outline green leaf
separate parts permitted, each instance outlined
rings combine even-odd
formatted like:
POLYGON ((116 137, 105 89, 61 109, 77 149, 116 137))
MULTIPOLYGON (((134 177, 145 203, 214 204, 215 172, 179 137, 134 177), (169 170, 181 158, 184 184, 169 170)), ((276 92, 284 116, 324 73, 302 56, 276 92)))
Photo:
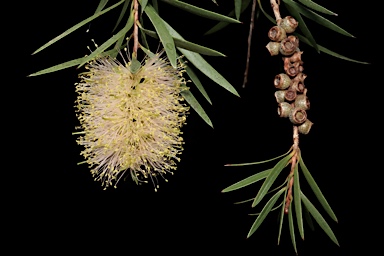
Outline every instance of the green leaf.
POLYGON ((273 196, 271 198, 266 204, 256 219, 248 233, 247 238, 249 238, 258 228, 264 220, 275 204, 279 197, 286 189, 287 188, 283 188, 279 191, 273 196))
POLYGON ((189 77, 195 85, 200 92, 208 102, 212 105, 211 99, 209 97, 202 84, 197 76, 194 72, 192 68, 187 65, 185 65, 185 69, 189 77))
POLYGON ((314 2, 310 0, 298 0, 299 2, 308 7, 312 9, 323 13, 326 14, 338 16, 337 14, 325 8, 314 2))
MULTIPOLYGON (((39 71, 29 75, 27 76, 29 77, 41 75, 54 72, 68 68, 78 65, 83 62, 83 60, 87 57, 83 57, 79 58, 62 63, 39 71)), ((111 50, 110 50, 101 54, 101 56, 102 56, 113 55, 111 54, 118 52, 114 49, 113 49, 111 50)))
MULTIPOLYGON (((284 201, 283 200, 280 204, 270 210, 270 212, 274 211, 281 207, 283 205, 284 201)), ((255 216, 260 215, 260 211, 259 213, 253 213, 247 214, 250 216, 255 216)))
POLYGON ((123 36, 119 38, 115 44, 114 48, 116 51, 110 55, 112 58, 116 58, 117 56, 117 55, 122 47, 123 42, 125 38, 124 36, 123 36))
POLYGON ((242 0, 234 0, 235 12, 235 16, 238 21, 240 19, 240 15, 241 11, 242 0))
POLYGON ((126 33, 130 30, 133 25, 133 21, 134 17, 133 11, 132 11, 130 16, 128 19, 127 23, 124 28, 105 42, 100 46, 93 51, 90 55, 86 57, 83 61, 78 67, 78 68, 82 66, 86 63, 100 55, 103 52, 122 37, 124 37, 126 33))
POLYGON ((299 163, 305 178, 312 189, 315 195, 325 210, 334 221, 338 222, 337 218, 327 201, 321 191, 317 184, 308 170, 306 166, 303 161, 302 157, 300 155, 300 159, 299 163))
POLYGON ((252 199, 248 199, 243 201, 236 202, 233 204, 240 204, 252 201, 254 198, 250 198, 252 199))
MULTIPOLYGON (((230 24, 231 23, 221 21, 209 30, 203 34, 206 35, 212 34, 224 28, 230 24)), ((243 0, 243 2, 241 6, 241 12, 242 14, 249 5, 251 1, 252 0, 243 0)), ((230 12, 229 13, 227 16, 231 17, 235 16, 235 10, 234 10, 230 12)))
POLYGON ((302 239, 304 240, 304 232, 303 223, 302 210, 300 193, 301 191, 300 186, 298 169, 298 165, 296 163, 294 170, 294 174, 293 179, 294 177, 293 192, 293 200, 295 208, 296 217, 298 225, 299 232, 302 239))
POLYGON ((183 90, 181 93, 181 94, 187 102, 198 114, 207 124, 213 128, 213 125, 210 119, 202 107, 193 95, 189 90, 183 90))
POLYGON ((159 13, 158 6, 158 1, 156 0, 152 0, 152 5, 156 12, 157 13, 159 13))
MULTIPOLYGON (((174 42, 176 46, 185 49, 198 53, 205 55, 212 56, 217 56, 224 57, 226 56, 222 53, 212 49, 187 41, 183 39, 173 38, 174 42)), ((149 30, 145 29, 142 27, 139 28, 146 34, 154 38, 158 38, 157 33, 154 31, 149 30)))
POLYGON ((166 26, 165 27, 165 22, 160 17, 152 6, 148 4, 144 11, 147 15, 155 28, 156 31, 162 43, 168 58, 172 66, 176 69, 177 67, 176 49, 175 46, 174 41, 166 26))
POLYGON ((241 22, 237 20, 217 13, 206 10, 180 1, 174 0, 160 0, 162 1, 183 10, 191 13, 205 18, 219 21, 223 21, 233 23, 239 23, 241 22))
MULTIPOLYGON (((148 41, 147 43, 147 38, 145 33, 140 33, 141 38, 142 40, 141 45, 146 46, 144 47, 149 48, 148 41)), ((142 14, 139 19, 140 19, 140 23, 137 23, 141 25, 138 27, 143 26, 144 22, 142 14)))
POLYGON ((260 164, 272 161, 280 158, 287 155, 287 154, 291 152, 292 148, 293 147, 291 147, 288 152, 285 153, 279 156, 275 157, 271 159, 266 160, 257 162, 246 163, 234 164, 227 164, 224 166, 238 166, 255 165, 260 164))
POLYGON ((265 15, 267 19, 271 21, 272 23, 276 24, 276 22, 274 18, 267 13, 266 13, 261 4, 261 1, 259 0, 257 0, 259 5, 260 9, 264 15, 265 15))
POLYGON ((329 29, 330 29, 343 35, 351 37, 355 37, 354 36, 335 24, 330 21, 327 19, 305 7, 291 0, 283 0, 285 3, 291 6, 306 17, 329 29))
POLYGON ((290 235, 292 243, 293 246, 296 253, 297 255, 297 250, 295 238, 294 224, 293 221, 292 211, 291 206, 293 205, 290 205, 289 208, 288 216, 289 226, 290 235))
POLYGON ((227 192, 228 192, 239 189, 252 184, 256 182, 266 178, 270 173, 272 170, 273 169, 268 169, 248 177, 230 186, 229 186, 221 191, 222 193, 227 192))
POLYGON ((113 28, 112 32, 114 32, 120 23, 125 14, 127 9, 130 2, 130 0, 125 0, 125 1, 119 16, 114 28, 113 28))
POLYGON ((307 223, 312 231, 316 230, 315 229, 312 219, 308 210, 304 205, 302 208, 303 209, 304 217, 307 222, 307 223))
POLYGON ((291 153, 279 161, 274 167, 265 180, 257 194, 252 204, 252 207, 255 207, 264 197, 276 179, 277 177, 287 164, 290 159, 291 159, 292 155, 292 153, 291 153))
POLYGON ((146 7, 148 2, 148 0, 142 0, 140 1, 141 9, 141 14, 142 14, 146 7))
POLYGON ((305 22, 302 18, 299 12, 295 10, 295 9, 288 5, 285 6, 292 15, 298 22, 298 25, 300 29, 306 37, 311 43, 312 45, 316 50, 319 54, 319 50, 316 42, 310 31, 307 26, 305 22))
POLYGON ((284 217, 285 200, 287 192, 287 187, 285 190, 283 199, 281 209, 280 216, 279 227, 278 240, 277 244, 279 245, 280 244, 280 240, 282 228, 284 217))
MULTIPOLYGON (((239 95, 233 86, 219 73, 208 63, 207 63, 201 55, 182 48, 178 48, 179 51, 198 69, 204 74, 212 80, 224 88, 232 93, 237 96, 239 96, 239 95)), ((164 21, 172 36, 172 37, 183 40, 183 39, 180 34, 179 34, 169 25, 164 21)))
POLYGON ((99 4, 94 14, 96 14, 102 10, 106 5, 108 2, 108 0, 100 0, 99 4))
MULTIPOLYGON (((358 61, 344 56, 334 52, 320 45, 317 45, 320 51, 330 55, 344 60, 361 64, 371 64, 367 62, 358 61)), ((299 38, 300 41, 309 45, 313 47, 313 46, 309 41, 308 39, 301 35, 297 33, 293 33, 299 38)))
POLYGON ((58 36, 54 38, 42 46, 32 53, 32 55, 33 55, 39 52, 53 44, 66 36, 71 33, 83 26, 94 19, 111 10, 118 6, 124 2, 124 0, 121 0, 121 1, 104 10, 97 13, 77 24, 64 32, 58 36))
POLYGON ((315 220, 324 231, 334 243, 340 246, 332 230, 325 220, 319 212, 314 206, 302 192, 301 193, 301 198, 303 203, 311 214, 315 220))

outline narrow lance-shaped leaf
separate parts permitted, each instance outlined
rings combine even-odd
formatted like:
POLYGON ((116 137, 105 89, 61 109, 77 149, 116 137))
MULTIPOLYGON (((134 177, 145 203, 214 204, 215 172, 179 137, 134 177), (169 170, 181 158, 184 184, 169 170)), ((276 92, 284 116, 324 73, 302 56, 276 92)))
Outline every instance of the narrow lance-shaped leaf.
POLYGON ((327 19, 316 13, 291 0, 282 0, 286 3, 294 8, 306 17, 310 19, 311 19, 319 24, 328 28, 343 35, 351 37, 355 37, 354 36, 335 24, 327 19))
POLYGON ((196 99, 193 95, 189 90, 183 90, 181 93, 181 94, 188 103, 198 114, 207 124, 213 128, 213 125, 210 119, 204 110, 196 99))
MULTIPOLYGON (((320 51, 332 56, 338 58, 348 61, 357 63, 362 64, 371 64, 367 62, 358 61, 344 56, 330 50, 322 46, 317 44, 318 47, 320 51)), ((297 33, 293 33, 299 38, 300 41, 305 43, 313 47, 313 46, 309 41, 308 39, 301 35, 297 33)))
POLYGON ((154 27, 162 43, 168 58, 172 66, 172 67, 177 68, 176 50, 175 46, 174 41, 166 26, 164 22, 156 12, 154 8, 150 5, 148 3, 144 11, 146 13, 154 27))
POLYGON ((279 197, 285 190, 287 188, 283 188, 279 191, 273 196, 271 198, 266 204, 260 213, 251 227, 248 233, 247 238, 249 238, 258 228, 264 220, 275 204, 279 197))
MULTIPOLYGON (((216 32, 224 28, 230 24, 231 23, 220 21, 222 22, 220 22, 206 32, 205 31, 204 35, 208 35, 216 32)), ((243 0, 241 7, 241 12, 242 14, 249 5, 251 1, 252 0, 243 0)), ((229 13, 227 16, 231 17, 235 16, 235 10, 234 10, 230 12, 229 13)))
POLYGON ((259 5, 260 9, 264 15, 265 15, 267 19, 271 21, 272 23, 276 24, 276 22, 274 18, 271 18, 273 17, 269 15, 263 8, 261 4, 261 1, 259 0, 257 0, 259 5))
POLYGON ((130 0, 125 0, 125 1, 119 16, 114 28, 113 28, 112 32, 114 32, 120 23, 126 12, 128 8, 128 6, 130 2, 130 0))
POLYGON ((304 234, 303 219, 302 214, 301 195, 301 191, 300 186, 298 169, 298 165, 296 163, 294 170, 294 174, 293 179, 294 177, 293 190, 294 194, 293 195, 293 201, 295 208, 296 217, 298 225, 299 232, 302 239, 304 240, 304 234))
POLYGON ((294 225, 292 211, 292 207, 291 207, 292 205, 289 206, 288 219, 290 235, 292 243, 293 246, 296 253, 297 255, 297 250, 295 236, 294 225))
POLYGON ((141 12, 142 14, 145 9, 147 5, 148 1, 149 0, 142 0, 140 2, 141 8, 141 12))
POLYGON ((272 161, 280 158, 287 155, 287 154, 291 152, 292 148, 292 146, 289 151, 279 156, 275 157, 271 159, 255 162, 248 163, 232 164, 227 164, 224 166, 238 166, 255 165, 260 164, 272 161))
POLYGON ((301 198, 303 203, 308 210, 311 214, 315 220, 324 231, 330 238, 333 242, 339 246, 340 246, 332 230, 328 224, 319 212, 314 206, 302 192, 301 193, 301 198))
MULTIPOLYGON (((285 200, 287 192, 287 188, 286 187, 284 194, 283 200, 282 202, 280 214, 279 229, 278 236, 278 240, 277 244, 279 245, 280 244, 280 240, 282 228, 284 217, 285 200)), ((289 184, 288 182, 287 187, 289 184)))
POLYGON ((162 1, 183 10, 191 13, 205 18, 219 21, 223 21, 233 23, 239 23, 241 22, 237 20, 230 17, 226 16, 213 12, 204 9, 188 4, 187 3, 175 0, 160 0, 162 1))
MULTIPOLYGON (((80 58, 79 58, 62 63, 45 69, 39 71, 29 75, 27 76, 29 77, 41 75, 54 72, 68 68, 73 67, 77 65, 81 64, 86 57, 82 57, 80 58)), ((113 49, 103 53, 100 55, 101 57, 106 56, 112 56, 112 55, 117 53, 117 50, 113 49)))
POLYGON ((234 0, 235 12, 235 16, 238 21, 240 19, 240 15, 241 11, 242 0, 234 0))
POLYGON ((333 220, 337 222, 338 221, 336 216, 325 198, 317 184, 308 170, 306 166, 303 161, 302 157, 300 155, 300 159, 299 163, 301 167, 303 174, 314 193, 317 198, 325 210, 333 220))
POLYGON ((318 53, 320 52, 318 48, 317 44, 315 40, 307 26, 305 22, 302 18, 299 12, 295 10, 295 9, 288 5, 285 6, 292 15, 298 22, 298 25, 300 29, 306 37, 311 43, 318 53))
POLYGON ((252 207, 255 207, 264 197, 280 173, 284 168, 292 157, 292 153, 282 159, 277 163, 269 174, 264 182, 261 187, 252 204, 252 207))
MULTIPOLYGON (((197 68, 204 74, 212 80, 224 88, 232 93, 237 96, 239 96, 239 95, 233 86, 219 73, 208 63, 207 63, 201 55, 182 48, 178 48, 179 51, 197 68)), ((171 34, 174 38, 180 39, 184 39, 168 24, 164 21, 171 34)))
POLYGON ((48 47, 66 36, 71 33, 83 26, 89 22, 111 10, 118 6, 124 2, 124 0, 121 0, 121 1, 104 10, 97 13, 86 19, 82 21, 77 24, 51 40, 39 48, 34 52, 33 51, 32 55, 37 53, 48 47))
MULTIPOLYGON (((174 42, 176 46, 185 49, 198 53, 205 55, 212 56, 217 56, 224 57, 226 56, 222 53, 217 51, 200 45, 181 39, 175 38, 173 37, 174 42)), ((141 30, 146 34, 154 38, 159 38, 156 32, 154 31, 148 30, 141 27, 141 30)))
POLYGON ((95 15, 96 14, 102 10, 106 5, 108 2, 108 0, 100 0, 99 4, 95 11, 95 15))
POLYGON ((130 30, 133 25, 133 11, 132 11, 130 16, 128 19, 126 26, 116 34, 109 39, 100 46, 93 51, 90 55, 86 57, 83 61, 78 67, 78 68, 82 66, 86 63, 100 55, 103 52, 108 48, 114 43, 122 37, 124 37, 126 33, 130 30))
POLYGON ((308 7, 312 9, 323 13, 326 14, 338 16, 337 14, 331 11, 316 3, 310 0, 298 0, 299 2, 308 7))
POLYGON ((199 79, 195 73, 192 68, 187 65, 185 65, 185 69, 187 74, 191 80, 195 85, 200 92, 208 102, 212 105, 211 99, 209 97, 207 93, 199 79))
POLYGON ((270 169, 257 173, 242 180, 222 190, 221 192, 228 192, 239 189, 252 184, 256 182, 266 178, 272 170, 273 169, 270 169))

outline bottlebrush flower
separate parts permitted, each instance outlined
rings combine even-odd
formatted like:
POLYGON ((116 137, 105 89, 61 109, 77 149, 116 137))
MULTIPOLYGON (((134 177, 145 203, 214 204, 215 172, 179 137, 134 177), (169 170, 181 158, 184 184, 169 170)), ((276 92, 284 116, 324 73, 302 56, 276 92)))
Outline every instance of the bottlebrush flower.
POLYGON ((185 80, 182 76, 183 68, 180 64, 177 70, 171 67, 167 61, 161 57, 161 53, 146 59, 138 70, 132 71, 132 61, 122 63, 109 57, 100 58, 88 64, 86 68, 88 71, 80 75, 81 82, 75 85, 78 96, 76 101, 77 115, 80 122, 81 135, 76 142, 86 148, 81 153, 85 158, 95 179, 101 181, 104 188, 117 184, 122 177, 129 172, 136 183, 144 181, 148 178, 157 186, 157 177, 176 169, 175 161, 180 161, 179 155, 183 149, 183 143, 181 128, 185 123, 188 109, 180 92, 187 89, 185 80))

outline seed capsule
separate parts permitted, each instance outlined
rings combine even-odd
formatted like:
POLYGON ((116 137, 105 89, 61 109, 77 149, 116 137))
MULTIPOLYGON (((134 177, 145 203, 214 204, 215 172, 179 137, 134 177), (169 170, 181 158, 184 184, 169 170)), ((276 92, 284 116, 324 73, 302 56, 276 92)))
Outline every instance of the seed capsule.
POLYGON ((271 55, 272 56, 278 55, 279 54, 280 44, 279 42, 269 42, 266 46, 266 47, 271 55))
POLYGON ((275 26, 271 28, 268 33, 268 36, 272 41, 279 42, 285 38, 287 37, 286 34, 285 30, 279 26, 275 26))
POLYGON ((276 91, 274 95, 275 95, 276 101, 279 103, 281 103, 285 101, 285 95, 286 91, 284 90, 278 90, 280 91, 276 91))
POLYGON ((285 94, 285 99, 288 101, 294 101, 296 99, 297 95, 297 94, 296 90, 294 90, 290 88, 290 89, 287 90, 285 94))
POLYGON ((303 94, 299 95, 298 95, 295 100, 295 107, 296 107, 300 108, 304 110, 308 110, 310 107, 310 103, 307 96, 303 94))
POLYGON ((303 134, 308 134, 313 124, 310 120, 307 119, 304 123, 299 126, 298 127, 299 132, 303 134))
POLYGON ((286 16, 285 18, 281 20, 279 25, 287 32, 285 33, 293 33, 297 27, 298 26, 298 22, 292 17, 290 16, 286 16))
POLYGON ((274 82, 274 86, 279 89, 285 89, 289 87, 292 83, 292 82, 288 75, 287 75, 283 73, 280 74, 275 76, 274 82))
POLYGON ((296 125, 304 123, 307 119, 307 116, 306 111, 300 108, 294 107, 296 108, 293 108, 289 115, 289 118, 292 123, 296 125))
POLYGON ((299 44, 299 41, 297 37, 291 35, 281 41, 279 50, 281 54, 286 56, 289 55, 293 54, 296 50, 299 44))
POLYGON ((278 109, 278 115, 281 117, 288 117, 290 114, 292 110, 292 108, 291 104, 290 104, 286 102, 281 102, 280 104, 279 102, 278 109))

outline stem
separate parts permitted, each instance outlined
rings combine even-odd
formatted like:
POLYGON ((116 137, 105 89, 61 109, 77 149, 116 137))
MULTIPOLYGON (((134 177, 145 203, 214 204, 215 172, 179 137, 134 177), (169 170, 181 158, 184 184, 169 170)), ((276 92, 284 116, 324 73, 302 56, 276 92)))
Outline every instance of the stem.
POLYGON ((293 150, 294 154, 291 160, 291 170, 289 176, 290 177, 288 190, 287 195, 285 202, 285 206, 284 211, 286 213, 288 213, 290 204, 292 200, 292 189, 294 181, 294 170, 296 166, 298 158, 299 146, 299 135, 298 128, 299 127, 295 126, 293 128, 293 150))
POLYGON ((277 24, 279 24, 279 20, 281 20, 281 16, 280 14, 279 7, 280 1, 278 0, 278 4, 276 1, 277 0, 270 0, 270 1, 274 14, 277 24))
POLYGON ((250 26, 249 30, 248 41, 248 46, 247 53, 246 66, 244 74, 244 78, 242 88, 245 88, 246 83, 247 85, 248 79, 249 66, 251 51, 251 46, 252 34, 254 27, 254 22, 255 12, 256 8, 257 0, 253 0, 252 9, 250 26))
POLYGON ((137 58, 137 53, 139 45, 138 40, 138 27, 137 23, 139 18, 139 13, 138 8, 139 10, 139 5, 138 0, 134 0, 134 24, 133 37, 134 41, 133 48, 133 58, 137 58))

